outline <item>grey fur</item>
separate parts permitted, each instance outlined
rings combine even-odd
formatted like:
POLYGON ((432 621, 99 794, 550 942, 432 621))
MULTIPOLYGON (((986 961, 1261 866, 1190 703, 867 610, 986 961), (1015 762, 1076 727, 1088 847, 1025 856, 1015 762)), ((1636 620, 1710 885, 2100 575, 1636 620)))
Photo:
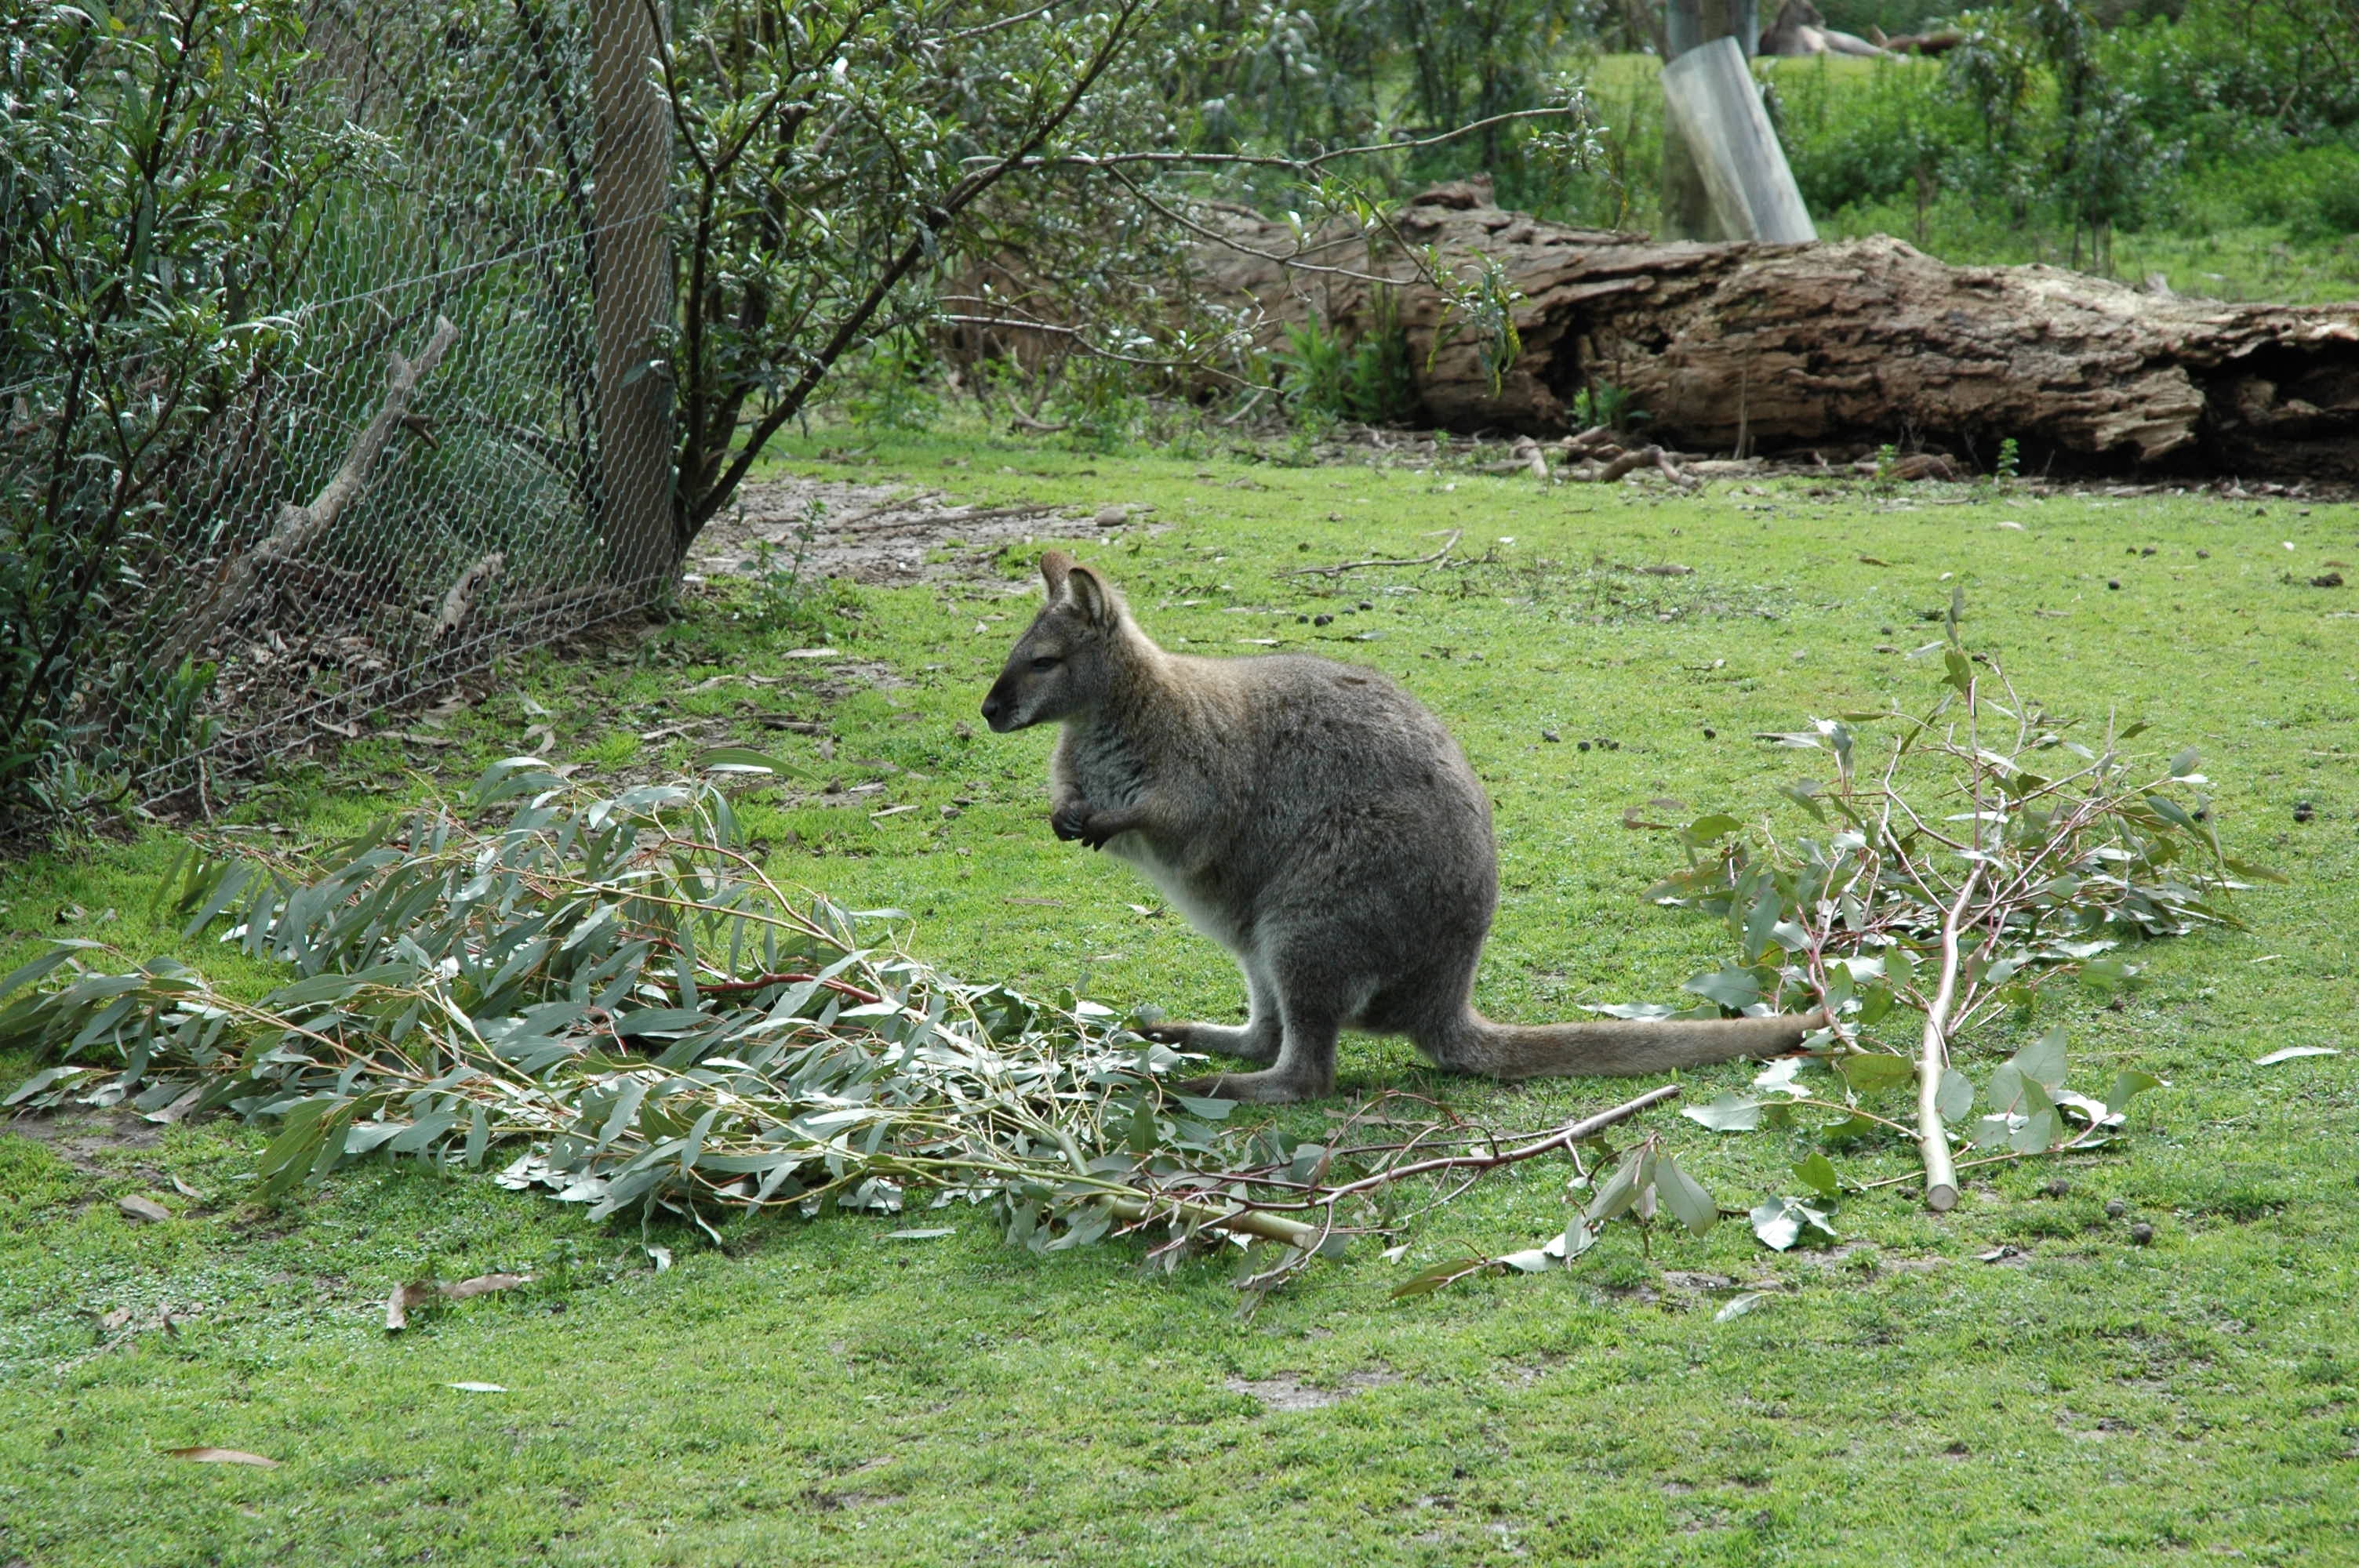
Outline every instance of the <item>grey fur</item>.
POLYGON ((1472 1008, 1471 989, 1496 903, 1495 855, 1488 799, 1455 742, 1433 714, 1380 673, 1300 654, 1217 660, 1169 654, 1146 636, 1103 576, 1054 550, 1040 560, 1050 600, 1015 646, 982 711, 1000 733, 1054 720, 1064 726, 1051 762, 1053 830, 1135 864, 1198 929, 1227 947, 1245 974, 1251 1011, 1242 1028, 1199 1023, 1156 1026, 1149 1034, 1185 1048, 1222 1052, 1259 1066, 1185 1086, 1191 1092, 1278 1103, 1332 1093, 1339 1030, 1404 1034, 1444 1069, 1499 1077, 1647 1073, 1788 1050, 1822 1021, 1816 1015, 1681 1022, 1589 1022, 1526 1026, 1492 1022, 1472 1008))

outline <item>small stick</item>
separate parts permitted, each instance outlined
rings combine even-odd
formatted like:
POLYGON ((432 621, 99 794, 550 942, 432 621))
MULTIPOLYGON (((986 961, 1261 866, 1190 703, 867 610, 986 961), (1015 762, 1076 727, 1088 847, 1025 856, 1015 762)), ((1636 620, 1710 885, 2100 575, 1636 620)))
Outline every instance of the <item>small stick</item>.
POLYGON ((444 596, 434 625, 433 640, 437 642, 447 640, 458 632, 472 612, 476 596, 504 569, 506 559, 505 552, 493 551, 466 568, 452 584, 444 596))
POLYGON ((1936 1213, 1946 1212, 1956 1205, 1959 1195, 1951 1153, 1937 1102, 1942 1076, 1947 1065, 1946 1033, 1960 966, 1960 923, 1984 868, 1978 862, 1965 878, 1941 925, 1942 959, 1937 990, 1927 1009, 1919 1073, 1919 1143, 1925 1168, 1927 1205, 1936 1213))
MULTIPOLYGON (((1180 1200, 1168 1200, 1168 1209, 1179 1215, 1198 1218, 1206 1226, 1279 1241, 1307 1252, 1316 1249, 1325 1228, 1250 1208, 1222 1210, 1208 1205, 1180 1200)), ((1108 1210, 1125 1221, 1135 1223, 1149 1218, 1153 1209, 1146 1200, 1110 1196, 1103 1200, 1108 1210)))
POLYGON ((1605 464, 1596 476, 1594 482, 1604 483, 1614 482, 1643 467, 1655 463, 1662 455, 1659 446, 1649 446, 1627 452, 1605 464))
POLYGON ((1518 1148, 1487 1155, 1472 1154, 1446 1156, 1386 1170, 1321 1193, 1315 1202, 1331 1208, 1334 1201, 1348 1195, 1408 1177, 1446 1170, 1486 1171, 1577 1144, 1658 1104, 1680 1095, 1680 1085, 1664 1085, 1598 1114, 1570 1124, 1543 1138, 1518 1148))
POLYGON ((1256 406, 1268 389, 1265 387, 1256 387, 1252 394, 1234 412, 1215 422, 1223 427, 1233 427, 1244 419, 1256 406))
POLYGON ((1278 574, 1282 576, 1308 575, 1336 576, 1350 570, 1371 568, 1407 567, 1438 563, 1447 556, 1462 535, 1463 529, 1453 529, 1441 547, 1429 556, 1408 559, 1391 559, 1376 558, 1346 562, 1332 566, 1299 568, 1278 574))
MULTIPOLYGON (((774 986, 811 981, 820 978, 805 971, 765 974, 746 979, 698 982, 696 989, 700 994, 719 996, 749 994, 774 986)), ((837 979, 830 978, 819 982, 827 989, 864 1004, 873 1005, 883 1000, 878 994, 837 979)))

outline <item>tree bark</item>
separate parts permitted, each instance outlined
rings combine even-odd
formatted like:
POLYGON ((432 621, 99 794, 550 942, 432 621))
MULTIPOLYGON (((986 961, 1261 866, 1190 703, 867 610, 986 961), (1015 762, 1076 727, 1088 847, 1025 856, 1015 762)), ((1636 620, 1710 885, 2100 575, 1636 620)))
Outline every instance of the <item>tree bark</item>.
POLYGON ((1428 419, 1448 428, 1564 432, 1578 392, 1612 384, 1648 416, 1647 438, 1687 449, 1764 450, 1940 443, 1987 468, 2006 438, 2017 439, 2025 465, 2082 472, 2150 471, 2359 480, 2359 305, 2285 308, 2163 297, 2051 266, 1951 267, 1888 236, 1804 245, 1656 243, 1642 235, 1568 228, 1490 206, 1481 186, 1457 183, 1424 193, 1394 216, 1399 238, 1451 264, 1495 259, 1525 297, 1514 309, 1522 351, 1495 389, 1470 333, 1448 330, 1443 300, 1380 233, 1375 252, 1355 232, 1314 248, 1315 273, 1267 259, 1297 249, 1287 229, 1226 207, 1213 214, 1232 240, 1266 256, 1207 243, 1196 258, 1212 297, 1262 307, 1269 330, 1318 317, 1349 336, 1383 330, 1375 295, 1389 288, 1428 419))

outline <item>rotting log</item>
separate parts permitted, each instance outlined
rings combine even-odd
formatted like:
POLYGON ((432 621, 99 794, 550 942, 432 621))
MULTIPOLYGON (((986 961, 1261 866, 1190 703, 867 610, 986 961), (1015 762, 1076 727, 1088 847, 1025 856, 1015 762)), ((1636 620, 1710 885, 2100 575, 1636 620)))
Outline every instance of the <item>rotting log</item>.
POLYGON ((2359 480, 2359 306, 2286 307, 2162 297, 2052 266, 1951 267, 1887 236, 1803 245, 1673 243, 1548 223, 1490 205, 1486 182, 1461 182, 1425 192, 1392 217, 1399 242, 1434 249, 1446 266, 1493 258, 1525 297, 1514 311, 1522 351, 1494 387, 1471 333, 1446 330, 1443 302, 1385 232, 1330 235, 1303 256, 1321 271, 1287 265, 1299 245, 1287 228, 1224 206, 1212 214, 1233 243, 1199 247, 1199 281, 1219 300, 1259 304, 1272 341, 1281 325, 1320 317, 1347 335, 1381 330, 1376 293, 1390 290, 1427 418, 1442 427, 1554 434, 1569 429, 1577 393, 1611 384, 1648 416, 1647 438, 1682 449, 1748 452, 1938 445, 1988 469, 2005 438, 2017 440, 2026 468, 2359 480))

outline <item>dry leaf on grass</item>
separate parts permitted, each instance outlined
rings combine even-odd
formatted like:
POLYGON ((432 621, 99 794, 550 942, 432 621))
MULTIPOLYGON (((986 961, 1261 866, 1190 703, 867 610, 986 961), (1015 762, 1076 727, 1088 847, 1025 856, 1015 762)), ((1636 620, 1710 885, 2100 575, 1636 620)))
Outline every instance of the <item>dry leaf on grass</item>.
POLYGON ((409 1310, 436 1297, 459 1302, 484 1293, 509 1289, 528 1282, 534 1276, 515 1273, 493 1272, 442 1285, 429 1281, 416 1281, 397 1287, 387 1300, 385 1327, 391 1333, 407 1328, 409 1310))
POLYGON ((487 1292, 509 1289, 529 1281, 533 1276, 515 1273, 495 1272, 477 1276, 440 1287, 440 1293, 447 1299, 456 1301, 468 1299, 487 1292))
POLYGON ((155 1200, 140 1195, 131 1195, 117 1199, 118 1209, 133 1220, 145 1223, 158 1223, 168 1221, 172 1217, 169 1211, 155 1200))
POLYGON ((389 1332, 399 1332, 408 1326, 409 1309, 433 1298, 437 1292, 431 1282, 420 1281, 403 1284, 396 1288, 388 1298, 384 1326, 389 1332))
POLYGON ((279 1467, 280 1462, 265 1456, 244 1451, 209 1446, 191 1446, 165 1450, 169 1456, 198 1463, 242 1465, 269 1468, 279 1467))

